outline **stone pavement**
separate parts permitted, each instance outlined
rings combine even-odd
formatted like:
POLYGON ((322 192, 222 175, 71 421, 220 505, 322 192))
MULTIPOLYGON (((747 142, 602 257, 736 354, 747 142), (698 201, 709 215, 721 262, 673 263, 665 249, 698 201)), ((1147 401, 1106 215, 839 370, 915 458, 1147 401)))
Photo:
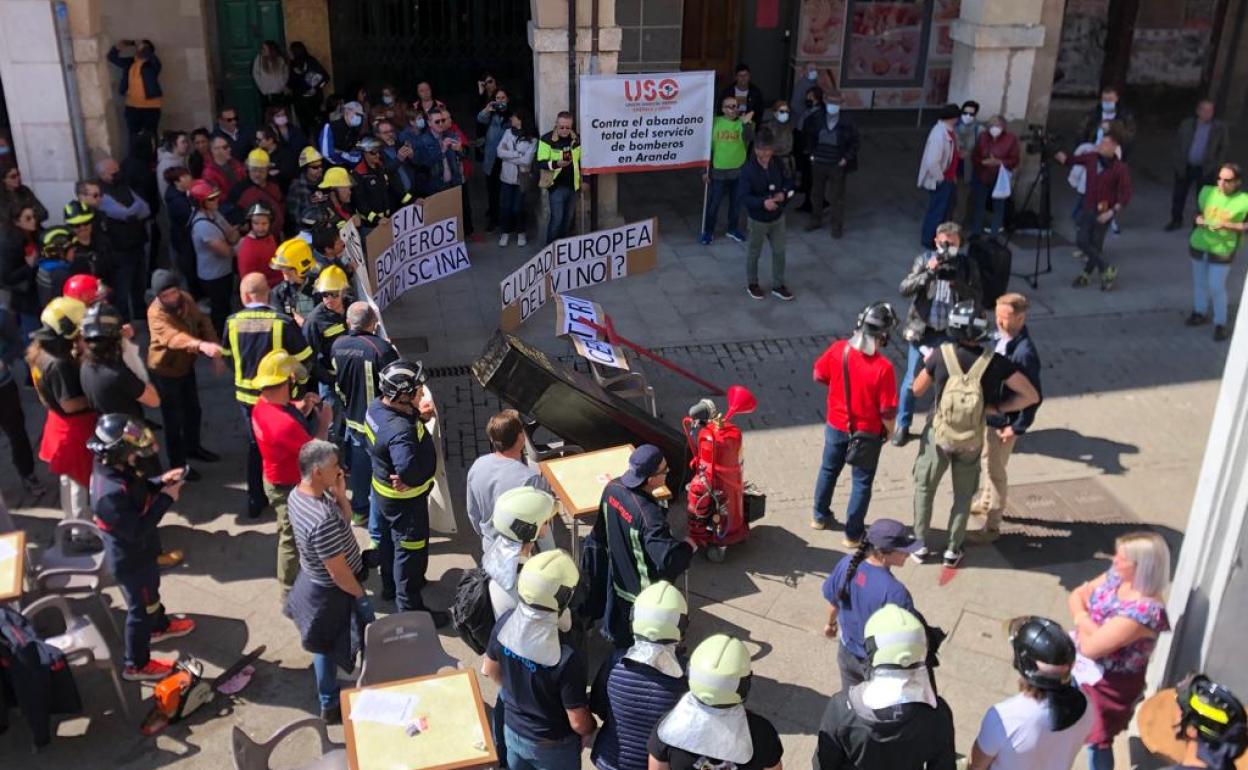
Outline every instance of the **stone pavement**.
MULTIPOLYGON (((810 380, 810 364, 835 335, 846 333, 864 302, 881 297, 900 303, 895 288, 916 250, 923 198, 911 185, 922 132, 870 126, 861 171, 852 181, 845 240, 802 231, 800 218, 789 222, 789 280, 798 300, 754 302, 744 295, 743 247, 721 238, 708 248, 696 244, 700 184, 689 174, 628 178, 621 191, 627 216, 660 215, 660 266, 653 272, 582 292, 611 311, 621 332, 719 384, 742 383, 758 394, 760 410, 744 419, 746 472, 768 495, 767 515, 722 565, 697 560, 690 574, 693 643, 718 630, 741 635, 756 652, 751 707, 772 718, 782 732, 789 766, 807 763, 826 698, 838 689, 834 641, 820 635, 827 611, 819 585, 843 552, 839 533, 812 531, 806 525, 822 439, 824 391, 810 380)), ((1065 622, 1065 591, 1105 567, 1114 536, 1137 526, 1155 526, 1178 548, 1226 352, 1204 329, 1185 329, 1190 279, 1182 235, 1160 233, 1170 201, 1164 172, 1141 169, 1123 235, 1109 237, 1110 253, 1124 268, 1120 289, 1109 293, 1068 288, 1077 266, 1059 237, 1053 256, 1054 272, 1033 292, 1017 279, 1011 284, 1034 299, 1030 325, 1044 361, 1045 402, 1033 432, 1021 440, 1011 467, 1014 496, 1011 538, 969 553, 960 572, 943 586, 940 567, 907 565, 898 572, 926 616, 949 632, 937 677, 955 713, 958 750, 968 752, 984 708, 1016 690, 1003 623, 1015 614, 1045 614, 1065 622)), ((39 767, 216 768, 229 765, 229 730, 236 724, 257 739, 315 709, 312 675, 291 623, 281 616, 273 574, 274 524, 241 516, 244 434, 226 382, 204 372, 207 444, 224 455, 185 496, 161 529, 167 546, 186 549, 187 563, 165 575, 162 595, 171 612, 189 612, 200 624, 196 634, 161 647, 204 660, 211 675, 259 644, 268 646, 253 683, 235 700, 224 698, 153 740, 138 735, 138 716, 123 718, 102 675, 81 677, 89 715, 63 722, 57 739, 37 760, 39 767)), ((531 252, 474 243, 473 269, 408 296, 386 316, 392 335, 428 338, 432 383, 443 413, 452 493, 462 503, 463 473, 483 447, 482 428, 499 403, 473 383, 465 371, 497 321, 497 281, 531 252)), ((871 514, 910 521, 912 446, 884 451, 871 514)), ((441 580, 429 593, 443 603, 478 552, 467 526, 456 537, 435 540, 430 576, 441 580)), ((703 393, 648 363, 663 419, 675 422, 703 393)), ((48 500, 16 501, 18 522, 42 543, 60 514, 48 500)), ((529 320, 521 335, 569 364, 567 344, 551 337, 552 310, 529 320)), ((19 720, 0 740, 0 767, 27 755, 28 733, 19 720)), ((306 737, 275 758, 281 767, 308 757, 313 745, 306 737)), ((13 505, 17 479, 1 451, 0 487, 13 505)), ((126 685, 135 715, 146 714, 148 688, 126 685)), ((474 667, 478 661, 456 637, 442 637, 447 650, 474 667)), ((937 502, 936 528, 943 527, 949 500, 947 482, 937 502)), ((26 391, 29 423, 36 436, 41 412, 26 391)), ((1054 211, 1069 211, 1064 184, 1057 184, 1054 211)), ((843 511, 847 489, 842 484, 832 506, 843 511)), ((1238 297, 1244 273, 1235 270, 1232 295, 1238 297)), ((108 589, 116 618, 121 596, 108 589)), ((1015 249, 1016 267, 1032 252, 1015 249)), ((1143 148, 1137 158, 1166 157, 1143 148)))

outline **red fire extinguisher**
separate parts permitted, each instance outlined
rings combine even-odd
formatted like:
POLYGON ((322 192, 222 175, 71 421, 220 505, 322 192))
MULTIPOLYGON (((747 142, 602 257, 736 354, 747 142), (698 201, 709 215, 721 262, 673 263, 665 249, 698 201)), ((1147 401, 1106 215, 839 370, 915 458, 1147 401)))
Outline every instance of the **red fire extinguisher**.
POLYGON ((752 413, 758 402, 748 389, 735 385, 727 390, 727 411, 721 415, 712 399, 704 399, 693 406, 681 422, 693 456, 691 480, 686 487, 687 509, 689 520, 689 535, 712 561, 722 561, 727 546, 744 541, 748 535, 750 519, 761 517, 761 497, 757 514, 751 517, 746 509, 746 487, 742 471, 743 451, 741 430, 730 421, 734 415, 752 413))

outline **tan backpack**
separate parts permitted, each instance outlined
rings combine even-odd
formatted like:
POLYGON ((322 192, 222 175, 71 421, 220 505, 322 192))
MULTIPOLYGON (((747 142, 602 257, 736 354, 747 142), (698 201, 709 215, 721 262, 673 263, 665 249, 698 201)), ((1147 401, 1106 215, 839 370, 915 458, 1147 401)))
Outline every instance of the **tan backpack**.
POLYGON ((986 349, 967 372, 963 372, 957 358, 955 344, 945 343, 939 347, 948 372, 948 379, 942 392, 933 417, 933 436, 936 446, 948 452, 961 453, 972 453, 978 451, 982 445, 985 423, 983 390, 981 380, 994 354, 992 350, 986 349))

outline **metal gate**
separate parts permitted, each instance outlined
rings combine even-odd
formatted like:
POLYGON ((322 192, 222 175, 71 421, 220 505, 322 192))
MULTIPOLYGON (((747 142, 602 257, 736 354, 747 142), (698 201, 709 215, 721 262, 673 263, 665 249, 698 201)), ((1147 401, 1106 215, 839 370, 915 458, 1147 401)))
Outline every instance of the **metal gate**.
POLYGON ((527 27, 530 17, 530 0, 329 0, 330 29, 335 83, 342 92, 364 86, 374 91, 386 82, 395 85, 403 95, 413 95, 418 82, 428 79, 438 97, 445 101, 459 95, 475 94, 475 83, 481 70, 488 67, 502 83, 531 94, 532 54, 527 41, 527 27))

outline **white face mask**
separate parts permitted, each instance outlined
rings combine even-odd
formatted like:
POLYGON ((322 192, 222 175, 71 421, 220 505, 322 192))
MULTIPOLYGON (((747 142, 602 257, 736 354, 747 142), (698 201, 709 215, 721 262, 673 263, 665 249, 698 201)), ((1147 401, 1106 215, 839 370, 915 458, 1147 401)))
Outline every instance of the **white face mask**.
POLYGON ((840 105, 836 104, 825 104, 825 110, 827 114, 831 116, 835 116, 839 114, 840 109, 840 105))
POLYGON ((1108 113, 1115 113, 1116 109, 1116 102, 1112 101, 1106 101, 1102 100, 1101 105, 1102 111, 1108 113))
POLYGON ((393 95, 383 95, 382 99, 384 104, 388 105, 392 105, 394 103, 395 99, 393 95))
POLYGON ((812 82, 816 81, 818 77, 817 71, 808 71, 806 74, 806 79, 812 82))
POLYGON ((346 115, 346 121, 347 125, 353 128, 361 125, 363 119, 361 115, 354 113, 346 115))
POLYGON ((966 125, 969 125, 974 122, 976 116, 963 113, 961 116, 961 122, 966 125))
POLYGON ((782 124, 787 123, 790 117, 790 113, 787 111, 776 112, 776 118, 778 122, 782 124))
POLYGON ((427 124, 425 118, 416 118, 413 122, 414 127, 419 130, 423 130, 427 124))
POLYGON ((989 133, 993 139, 1000 137, 1003 132, 1002 128, 998 126, 991 126, 989 129, 989 133))
POLYGON ((288 117, 284 115, 275 115, 274 118, 274 124, 280 127, 283 127, 287 125, 289 121, 288 117))

